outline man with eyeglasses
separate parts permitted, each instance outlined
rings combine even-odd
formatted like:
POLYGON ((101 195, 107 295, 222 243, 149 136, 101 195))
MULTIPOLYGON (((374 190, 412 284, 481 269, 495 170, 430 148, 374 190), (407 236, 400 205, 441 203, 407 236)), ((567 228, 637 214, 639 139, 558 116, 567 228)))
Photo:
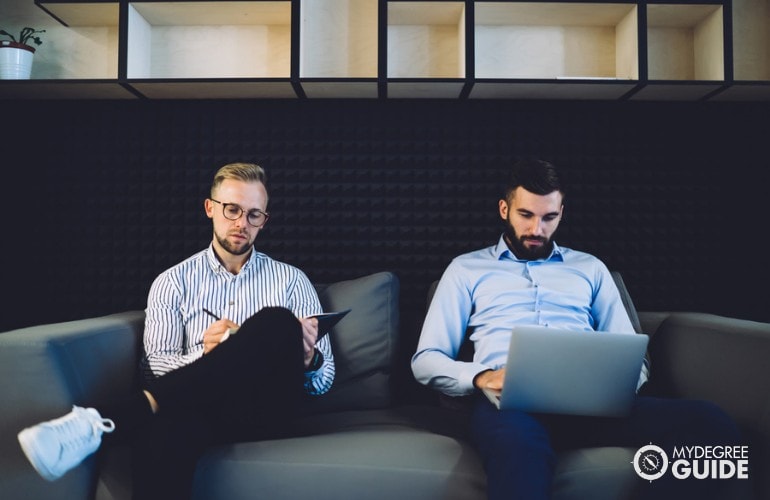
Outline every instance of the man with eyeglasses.
POLYGON ((313 316, 323 312, 314 287, 303 272, 253 249, 255 239, 268 220, 266 176, 260 165, 232 162, 217 171, 203 209, 213 225, 213 238, 210 246, 160 274, 150 288, 146 313, 142 366, 145 382, 143 390, 95 409, 75 406, 68 415, 24 429, 18 434, 21 447, 36 470, 47 480, 56 480, 98 449, 103 441, 133 443, 133 496, 142 499, 190 498, 196 461, 206 448, 219 444, 281 436, 287 422, 297 413, 303 394, 314 396, 327 392, 333 383, 335 368, 328 336, 318 339, 317 321, 313 316))

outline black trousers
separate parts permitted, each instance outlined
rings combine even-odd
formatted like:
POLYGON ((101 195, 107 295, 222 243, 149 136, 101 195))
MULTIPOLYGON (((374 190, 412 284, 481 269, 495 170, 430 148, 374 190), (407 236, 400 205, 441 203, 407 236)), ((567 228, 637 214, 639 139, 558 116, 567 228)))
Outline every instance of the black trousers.
MULTIPOLYGON (((132 447, 133 495, 136 500, 171 499, 190 499, 196 462, 206 449, 219 444, 279 437, 287 431, 287 425, 299 410, 304 392, 302 332, 300 323, 289 310, 282 308, 265 308, 244 322, 238 332, 201 359, 167 374, 147 384, 147 389, 158 402, 160 412, 137 419, 128 416, 130 412, 116 410, 116 414, 102 413, 116 422, 116 434, 111 440, 123 442, 129 439, 132 447)), ((139 397, 134 406, 142 403, 139 397)))

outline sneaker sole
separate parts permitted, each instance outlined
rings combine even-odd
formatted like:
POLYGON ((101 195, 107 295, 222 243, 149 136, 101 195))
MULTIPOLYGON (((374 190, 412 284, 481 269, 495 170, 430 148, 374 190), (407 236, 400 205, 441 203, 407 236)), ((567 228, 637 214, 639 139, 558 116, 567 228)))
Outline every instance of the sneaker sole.
POLYGON ((18 440, 25 455, 32 466, 40 476, 49 481, 53 481, 59 478, 60 476, 53 473, 43 465, 43 463, 38 459, 39 455, 38 451, 35 447, 34 430, 30 428, 22 430, 18 435, 18 440))

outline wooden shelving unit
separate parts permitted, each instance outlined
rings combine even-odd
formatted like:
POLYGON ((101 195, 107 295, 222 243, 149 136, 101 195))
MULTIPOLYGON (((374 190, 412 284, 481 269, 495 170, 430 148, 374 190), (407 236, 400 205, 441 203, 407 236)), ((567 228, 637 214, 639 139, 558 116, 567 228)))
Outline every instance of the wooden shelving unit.
POLYGON ((724 100, 770 100, 770 2, 766 0, 723 0, 664 2, 660 0, 561 2, 483 0, 189 0, 185 1, 75 0, 36 0, 38 6, 68 29, 56 40, 62 54, 50 79, 40 75, 33 81, 0 81, 0 98, 146 98, 153 99, 304 98, 358 98, 724 100))

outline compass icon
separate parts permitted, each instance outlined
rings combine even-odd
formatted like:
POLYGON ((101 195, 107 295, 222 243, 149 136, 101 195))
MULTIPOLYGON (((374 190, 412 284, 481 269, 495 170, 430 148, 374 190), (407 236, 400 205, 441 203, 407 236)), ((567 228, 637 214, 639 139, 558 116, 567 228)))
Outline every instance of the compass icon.
POLYGON ((658 479, 665 473, 668 467, 668 458, 664 450, 656 445, 651 444, 642 447, 636 453, 632 462, 636 472, 639 476, 650 481, 658 479))

